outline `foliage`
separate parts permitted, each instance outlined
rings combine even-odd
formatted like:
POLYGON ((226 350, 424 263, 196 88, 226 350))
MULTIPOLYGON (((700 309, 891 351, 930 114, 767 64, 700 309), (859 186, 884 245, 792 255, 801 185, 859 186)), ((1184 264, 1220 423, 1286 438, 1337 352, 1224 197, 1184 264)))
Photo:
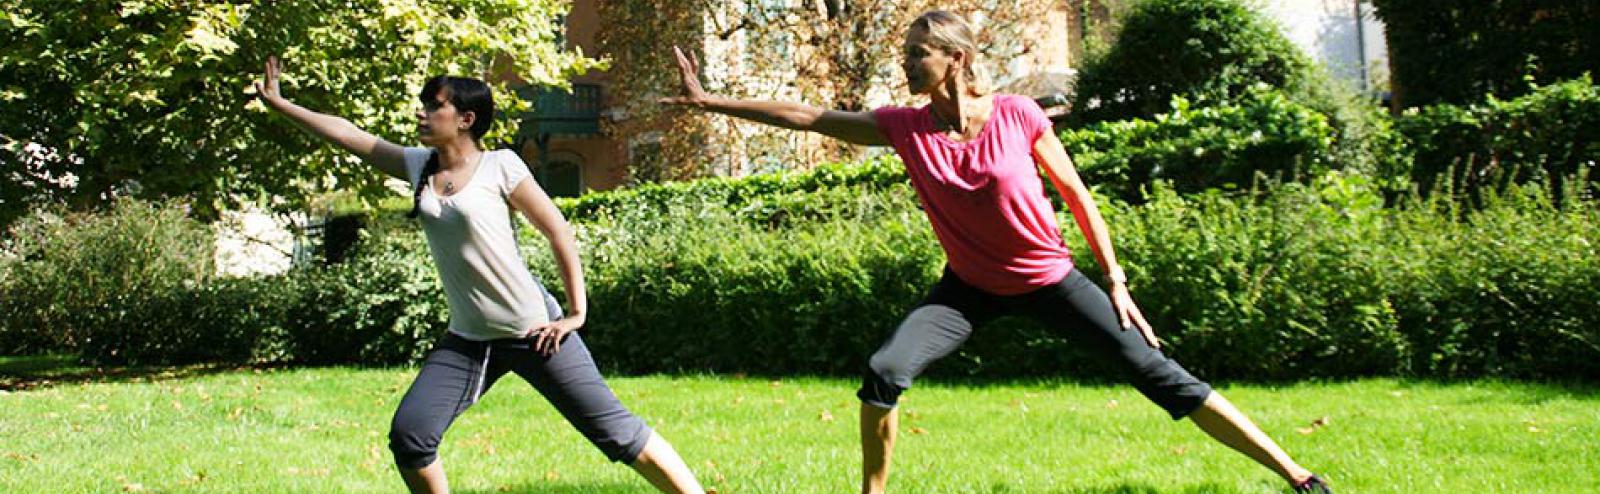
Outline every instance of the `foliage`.
MULTIPOLYGON (((246 93, 268 55, 279 54, 285 59, 284 94, 308 108, 348 118, 358 126, 396 142, 406 142, 414 126, 415 96, 425 78, 440 73, 471 75, 510 73, 535 84, 564 85, 568 76, 599 66, 598 62, 559 47, 556 16, 567 9, 565 0, 471 0, 465 1, 387 0, 270 2, 97 0, 73 2, 22 0, 0 12, 0 102, 7 106, 0 123, 0 226, 21 214, 28 203, 66 201, 79 211, 121 195, 152 198, 185 195, 203 217, 244 200, 274 196, 293 208, 311 191, 329 187, 358 189, 371 199, 388 193, 380 177, 350 155, 316 143, 313 138, 268 113, 246 93)), ((527 108, 498 80, 498 98, 509 116, 527 108)), ((503 124, 489 139, 496 142, 516 131, 503 124)))
MULTIPOLYGON (((1357 171, 1329 171, 1302 181, 1231 193, 1215 190, 1185 195, 1156 180, 1145 204, 1099 199, 1136 297, 1177 360, 1207 379, 1276 379, 1386 375, 1450 377, 1497 376, 1591 379, 1600 375, 1600 314, 1590 309, 1600 273, 1600 205, 1573 192, 1555 195, 1540 183, 1484 192, 1482 203, 1468 209, 1443 197, 1408 196, 1386 201, 1379 181, 1357 171)), ((822 167, 819 172, 745 181, 723 179, 623 192, 570 210, 581 248, 592 313, 584 334, 603 366, 627 372, 688 371, 853 374, 937 278, 944 257, 915 198, 891 160, 863 165, 822 167)), ((391 364, 416 361, 445 326, 447 309, 426 244, 414 224, 389 211, 375 217, 345 262, 274 277, 181 282, 183 270, 136 280, 144 283, 99 299, 52 299, 75 289, 76 277, 29 275, 67 272, 68 260, 9 261, 0 343, 11 349, 76 352, 98 363, 218 361, 391 364)), ((989 325, 968 346, 932 371, 936 375, 1060 375, 1116 377, 1064 334, 1010 317, 989 325)), ((520 245, 531 268, 546 280, 558 280, 547 245, 532 228, 522 228, 520 245)), ((50 230, 85 245, 125 243, 124 229, 79 227, 50 230)), ((1097 278, 1099 269, 1080 235, 1066 237, 1086 275, 1097 278)), ((163 225, 160 211, 143 213, 142 220, 163 225)), ((128 269, 122 265, 94 266, 94 270, 128 269)))
POLYGON ((121 324, 124 312, 147 297, 206 283, 212 270, 212 230, 188 217, 185 204, 119 200, 103 214, 73 213, 58 207, 41 208, 12 227, 6 234, 4 249, 13 259, 5 264, 4 282, 0 288, 0 353, 34 352, 85 345, 95 333, 108 325, 121 324))
POLYGON ((672 205, 725 208, 753 220, 782 221, 798 211, 789 206, 813 210, 830 208, 831 202, 814 200, 805 194, 835 187, 846 193, 866 193, 905 184, 906 177, 900 161, 892 155, 855 163, 837 163, 821 165, 804 172, 774 172, 742 178, 710 178, 688 181, 647 184, 611 191, 592 193, 576 198, 561 198, 556 201, 565 216, 581 220, 628 210, 644 210, 653 215, 665 214, 672 205), (800 202, 792 205, 784 202, 787 197, 800 202))
POLYGON ((1297 176, 1316 176, 1336 165, 1333 159, 1334 131, 1322 114, 1262 85, 1246 91, 1233 103, 1198 107, 1182 96, 1174 96, 1171 110, 1147 120, 1139 119, 1096 123, 1077 130, 1066 130, 1060 135, 1086 182, 1125 200, 1138 201, 1155 180, 1168 180, 1179 193, 1191 193, 1213 188, 1238 190, 1250 187, 1259 177, 1288 179, 1297 176))
POLYGON ((1471 1, 1463 0, 1373 0, 1377 16, 1385 23, 1397 103, 1405 108, 1439 103, 1468 104, 1478 101, 1486 93, 1509 99, 1531 92, 1528 80, 1545 85, 1600 70, 1600 4, 1584 1, 1518 0, 1471 1))
MULTIPOLYGON (((1510 184, 1545 183, 1553 194, 1565 190, 1564 182, 1584 168, 1593 169, 1600 155, 1600 88, 1586 75, 1577 79, 1535 88, 1531 93, 1514 99, 1502 100, 1491 95, 1483 102, 1465 106, 1443 104, 1408 110, 1395 124, 1413 161, 1413 175, 1424 192, 1442 191, 1481 203, 1485 189, 1502 189, 1510 184)), ((1590 183, 1600 176, 1590 173, 1590 183)))
POLYGON ((1312 103, 1320 75, 1306 57, 1280 33, 1271 22, 1240 0, 1141 0, 1130 8, 1111 47, 1087 60, 1076 85, 1071 123, 1075 126, 1100 122, 1152 117, 1167 110, 1175 95, 1203 104, 1224 103, 1244 96, 1252 87, 1262 83, 1286 91, 1302 103, 1312 103))

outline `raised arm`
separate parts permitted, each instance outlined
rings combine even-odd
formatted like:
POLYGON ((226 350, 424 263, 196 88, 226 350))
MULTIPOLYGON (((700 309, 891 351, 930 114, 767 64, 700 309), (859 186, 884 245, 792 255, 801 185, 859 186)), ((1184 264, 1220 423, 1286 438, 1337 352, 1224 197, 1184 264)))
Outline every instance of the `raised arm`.
POLYGON ((299 127, 360 157, 389 175, 404 180, 408 179, 404 165, 403 148, 380 138, 357 127, 344 118, 315 112, 300 106, 282 97, 280 93, 278 81, 280 70, 278 59, 274 56, 268 59, 263 80, 255 83, 257 94, 267 107, 287 117, 299 127))
POLYGON ((888 145, 889 143, 879 130, 876 122, 870 113, 827 110, 803 104, 787 102, 740 100, 710 95, 703 90, 698 77, 699 63, 691 56, 686 56, 679 48, 673 47, 683 86, 681 96, 663 98, 659 101, 664 104, 688 106, 788 129, 815 132, 851 143, 863 145, 888 145))

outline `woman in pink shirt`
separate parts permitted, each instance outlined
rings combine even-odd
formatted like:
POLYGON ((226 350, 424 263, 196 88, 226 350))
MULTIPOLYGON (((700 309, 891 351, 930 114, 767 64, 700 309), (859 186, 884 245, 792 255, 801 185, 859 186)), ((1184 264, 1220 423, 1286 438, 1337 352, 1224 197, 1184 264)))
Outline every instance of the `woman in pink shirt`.
POLYGON ((1215 439, 1261 463, 1287 480, 1296 492, 1330 492, 1323 481, 1298 464, 1227 400, 1159 351, 1159 342, 1129 294, 1126 275, 1117 262, 1107 227, 1042 110, 1028 97, 984 93, 975 86, 972 68, 977 51, 969 25, 950 12, 931 11, 915 19, 905 36, 903 66, 911 93, 928 95, 932 103, 919 107, 888 107, 869 112, 831 111, 795 103, 733 100, 709 95, 699 86, 697 61, 677 51, 683 95, 661 100, 667 104, 684 105, 791 129, 815 132, 856 144, 892 146, 899 155, 948 259, 946 271, 924 301, 909 313, 890 339, 873 355, 861 389, 862 493, 884 492, 897 425, 896 401, 927 365, 955 350, 978 326, 1003 314, 1027 315, 1083 344, 1091 353, 1116 363, 1138 390, 1177 420, 1186 417, 1215 439), (1109 296, 1074 268, 1037 170, 1041 166, 1060 192, 1106 274, 1109 296))

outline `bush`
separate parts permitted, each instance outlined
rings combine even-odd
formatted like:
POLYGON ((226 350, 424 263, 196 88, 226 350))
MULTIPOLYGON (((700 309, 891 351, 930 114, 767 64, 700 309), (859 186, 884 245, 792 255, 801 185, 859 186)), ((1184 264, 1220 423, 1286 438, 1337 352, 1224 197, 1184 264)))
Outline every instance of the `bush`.
POLYGON ((282 360, 303 364, 356 364, 387 365, 419 362, 448 323, 447 301, 425 240, 417 228, 403 229, 392 225, 364 231, 353 255, 344 262, 326 267, 297 271, 288 278, 299 287, 299 304, 285 319, 286 339, 282 360))
POLYGON ((293 313, 301 307, 302 288, 289 277, 268 278, 222 278, 200 285, 177 285, 119 299, 111 312, 100 319, 105 324, 89 329, 87 338, 75 348, 84 362, 100 365, 153 365, 204 362, 255 363, 290 361, 288 332, 293 313))
POLYGON ((1136 119, 1094 124, 1080 130, 1067 130, 1060 135, 1086 183, 1107 189, 1124 200, 1137 201, 1154 180, 1168 180, 1180 193, 1194 193, 1210 188, 1238 189, 1249 188, 1258 173, 1271 177, 1316 176, 1332 167, 1333 130, 1322 114, 1290 100, 1280 92, 1259 86, 1242 94, 1237 103, 1196 108, 1184 97, 1174 96, 1171 111, 1148 120, 1136 119))
MULTIPOLYGON (((1359 173, 1329 172, 1304 182, 1230 194, 1215 191, 1185 196, 1158 184, 1145 205, 1100 200, 1140 304, 1179 361, 1204 378, 1274 379, 1384 375, 1600 378, 1600 311, 1592 310, 1593 289, 1600 281, 1600 204, 1590 199, 1557 203, 1537 184, 1490 194, 1479 208, 1460 208, 1454 201, 1409 197, 1386 209, 1377 182, 1359 173)), ((908 185, 902 184, 875 190, 844 186, 776 194, 775 203, 796 204, 806 197, 832 203, 815 219, 774 224, 744 215, 749 209, 725 207, 721 197, 652 203, 622 204, 576 220, 593 312, 583 334, 608 372, 692 371, 852 375, 937 279, 944 258, 908 185)), ((415 223, 384 216, 374 220, 346 262, 276 277, 216 280, 137 292, 116 300, 81 347, 85 357, 102 362, 172 363, 204 360, 385 364, 415 362, 445 327, 445 300, 415 223)), ((960 353, 931 370, 933 375, 1115 375, 1077 351, 1076 342, 1020 319, 1003 319, 983 329, 960 353)), ((558 280, 546 243, 524 228, 524 257, 546 280, 558 280)), ((1065 235, 1086 275, 1098 277, 1098 268, 1080 235, 1065 235)))
POLYGON ((1276 379, 1310 376, 1390 375, 1401 372, 1410 345, 1399 333, 1387 293, 1369 288, 1383 273, 1385 252, 1376 244, 1385 229, 1383 201, 1369 180, 1359 175, 1328 174, 1309 185, 1289 184, 1257 201, 1254 197, 1230 198, 1214 193, 1185 198, 1163 188, 1149 204, 1137 210, 1120 209, 1110 221, 1116 230, 1120 254, 1134 284, 1134 291, 1151 321, 1172 343, 1174 357, 1204 376, 1233 378, 1276 379))
POLYGON ((1600 70, 1600 4, 1586 1, 1570 2, 1539 0, 1502 0, 1491 2, 1463 0, 1373 0, 1377 15, 1385 23, 1397 102, 1408 107, 1443 103, 1466 104, 1479 100, 1486 93, 1509 99, 1529 92, 1528 78, 1546 84, 1600 70))
MULTIPOLYGON (((1526 96, 1504 101, 1491 96, 1484 102, 1470 106, 1440 105, 1410 110, 1397 121, 1396 127, 1412 151, 1413 176, 1424 192, 1445 191, 1481 204, 1485 189, 1503 190, 1508 184, 1545 183, 1553 193, 1565 190, 1564 182, 1584 168, 1593 168, 1600 155, 1600 87, 1585 77, 1538 88, 1526 96)), ((1591 182, 1600 175, 1590 175, 1591 182)))
POLYGON ((1600 311, 1595 311, 1595 289, 1600 286, 1600 215, 1600 202, 1588 201, 1556 205, 1542 186, 1534 184, 1499 193, 1487 193, 1480 208, 1464 212, 1452 201, 1419 201, 1397 216, 1385 243, 1390 261, 1390 285, 1382 288, 1390 297, 1413 350, 1409 372, 1420 375, 1448 377, 1496 376, 1600 378, 1600 311))
MULTIPOLYGON (((855 374, 869 353, 937 276, 942 256, 906 185, 882 193, 856 195, 837 207, 853 212, 839 219, 801 223, 779 230, 746 221, 727 209, 678 205, 661 214, 606 214, 579 224, 592 314, 585 335, 601 363, 628 372, 708 370, 782 374, 798 372, 855 374)), ((542 242, 523 242, 539 253, 532 256, 547 279, 556 279, 542 242)))
POLYGON ((186 286, 202 286, 213 270, 213 234, 208 227, 187 217, 186 207, 179 203, 156 203, 127 199, 116 202, 104 213, 69 212, 55 207, 37 210, 9 229, 5 249, 13 255, 0 296, 6 302, 0 310, 0 352, 27 353, 76 348, 88 342, 97 331, 123 323, 123 312, 131 304, 153 294, 186 286))
POLYGON ((1244 95, 1253 85, 1264 84, 1287 91, 1296 97, 1312 95, 1319 75, 1303 54, 1277 30, 1273 23, 1239 0, 1143 0, 1135 4, 1124 20, 1113 45, 1105 52, 1089 58, 1076 85, 1071 122, 1074 126, 1110 121, 1151 118, 1167 110, 1175 95, 1202 103, 1225 102, 1244 95))
POLYGON ((746 218, 764 220, 762 213, 776 213, 769 202, 774 195, 791 195, 829 189, 848 188, 865 191, 878 190, 904 183, 905 175, 897 157, 888 155, 856 163, 825 164, 808 171, 764 174, 743 178, 711 178, 679 182, 654 183, 612 191, 587 194, 577 198, 559 198, 555 201, 567 218, 581 218, 605 215, 610 211, 642 208, 660 215, 675 205, 691 205, 695 207, 715 207, 743 211, 746 218))

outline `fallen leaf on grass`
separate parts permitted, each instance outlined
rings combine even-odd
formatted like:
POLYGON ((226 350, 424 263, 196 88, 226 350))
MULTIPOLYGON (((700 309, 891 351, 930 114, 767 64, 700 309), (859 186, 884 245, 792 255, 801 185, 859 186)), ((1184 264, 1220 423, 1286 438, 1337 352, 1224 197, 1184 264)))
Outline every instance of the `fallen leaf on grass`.
POLYGON ((1326 426, 1331 423, 1331 418, 1327 416, 1324 416, 1312 421, 1308 427, 1297 428, 1295 431, 1303 435, 1309 435, 1315 432, 1320 428, 1326 426))

